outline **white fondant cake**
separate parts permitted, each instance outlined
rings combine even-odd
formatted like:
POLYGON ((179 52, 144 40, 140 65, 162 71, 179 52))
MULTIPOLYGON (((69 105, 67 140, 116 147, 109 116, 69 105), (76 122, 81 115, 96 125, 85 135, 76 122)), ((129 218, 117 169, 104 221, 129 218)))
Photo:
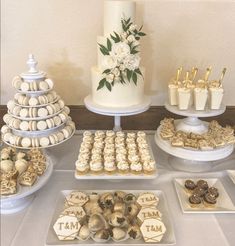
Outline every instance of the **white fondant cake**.
POLYGON ((100 105, 110 107, 127 107, 139 104, 143 101, 144 91, 144 68, 140 67, 139 44, 139 39, 146 35, 134 24, 135 16, 135 2, 131 1, 117 0, 112 1, 108 0, 104 2, 104 31, 103 36, 97 36, 98 49, 98 53, 97 57, 98 61, 98 65, 91 68, 92 89, 92 98, 94 102, 100 105))

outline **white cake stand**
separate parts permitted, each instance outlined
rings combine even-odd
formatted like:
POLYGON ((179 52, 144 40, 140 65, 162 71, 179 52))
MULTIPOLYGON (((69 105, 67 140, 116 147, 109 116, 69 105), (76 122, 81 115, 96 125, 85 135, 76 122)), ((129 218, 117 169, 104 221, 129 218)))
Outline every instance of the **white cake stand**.
POLYGON ((165 104, 165 108, 169 111, 177 115, 185 116, 187 117, 181 120, 176 122, 176 128, 177 130, 181 130, 187 132, 191 132, 200 134, 206 132, 207 132, 208 128, 207 123, 200 120, 199 117, 201 118, 208 117, 212 117, 220 115, 224 113, 226 109, 226 106, 222 105, 220 109, 218 110, 214 110, 206 109, 202 111, 199 111, 192 108, 188 110, 179 110, 177 106, 171 106, 168 102, 166 103, 165 104))
MULTIPOLYGON (((211 170, 211 168, 217 164, 216 161, 223 159, 227 157, 232 153, 234 149, 234 145, 228 145, 224 147, 214 149, 209 151, 193 150, 171 146, 168 140, 163 140, 160 135, 161 125, 157 130, 155 136, 155 142, 162 150, 171 155, 169 158, 169 161, 173 168, 183 171, 196 172, 202 172, 211 170)), ((175 125, 177 130, 181 130, 187 132, 191 132, 201 134, 208 131, 208 122, 202 121, 197 117, 211 117, 219 115, 225 112, 226 108, 227 107, 223 106, 218 110, 211 110, 197 111, 193 109, 187 110, 186 111, 180 110, 176 106, 172 106, 167 103, 166 102, 165 106, 167 110, 175 114, 188 117, 180 120, 175 120, 175 125)))
POLYGON ((108 107, 100 105, 94 102, 91 95, 89 95, 84 99, 84 103, 88 110, 90 110, 90 111, 98 114, 110 116, 114 116, 114 126, 113 130, 115 131, 119 131, 122 129, 121 126, 121 116, 129 116, 139 114, 149 109, 151 102, 151 101, 150 97, 146 96, 144 98, 142 102, 142 103, 133 106, 127 107, 119 107, 121 108, 113 107, 108 107))
POLYGON ((0 199, 0 213, 3 214, 12 214, 20 211, 27 207, 32 201, 34 197, 35 192, 37 191, 45 185, 49 179, 53 171, 53 165, 51 161, 47 155, 47 168, 45 172, 42 176, 38 178, 35 184, 31 187, 18 186, 18 191, 15 195, 5 196, 7 197, 2 196, 0 199))

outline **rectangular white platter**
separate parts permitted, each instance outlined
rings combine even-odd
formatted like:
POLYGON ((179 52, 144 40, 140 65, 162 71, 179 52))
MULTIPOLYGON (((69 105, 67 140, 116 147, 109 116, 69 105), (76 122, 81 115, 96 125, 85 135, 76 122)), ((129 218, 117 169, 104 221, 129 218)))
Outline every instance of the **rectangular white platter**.
POLYGON ((174 182, 175 186, 178 197, 183 213, 235 213, 235 207, 224 187, 218 178, 212 178, 208 179, 204 178, 188 178, 189 179, 193 180, 195 182, 201 179, 206 180, 209 186, 209 187, 213 186, 217 188, 219 191, 219 196, 217 199, 217 203, 215 207, 211 208, 203 206, 200 206, 196 208, 192 208, 189 203, 188 199, 190 195, 186 193, 185 187, 184 185, 187 178, 182 178, 178 178, 174 180, 174 182))
POLYGON ((109 179, 107 180, 116 179, 129 179, 127 180, 134 179, 154 179, 158 176, 157 169, 156 161, 154 157, 152 149, 150 144, 148 140, 148 145, 150 154, 152 159, 155 161, 155 167, 156 169, 154 173, 152 174, 143 174, 145 173, 137 174, 130 173, 124 174, 119 173, 109 174, 104 173, 98 174, 92 174, 90 173, 82 175, 78 175, 75 169, 75 178, 80 180, 84 180, 103 179, 109 179))
POLYGON ((234 184, 235 184, 235 170, 227 170, 228 175, 234 184))
MULTIPOLYGON (((166 198, 163 192, 159 190, 121 190, 128 193, 132 193, 137 195, 143 192, 151 192, 155 194, 159 199, 159 203, 157 207, 163 215, 162 220, 166 227, 166 232, 161 242, 157 243, 145 243, 143 239, 137 240, 133 240, 129 239, 121 242, 115 242, 111 240, 105 243, 97 243, 91 239, 86 241, 72 240, 74 241, 60 241, 57 237, 53 229, 53 225, 63 210, 65 201, 65 197, 73 190, 62 190, 59 195, 55 209, 54 213, 51 220, 47 236, 46 243, 47 246, 65 246, 70 245, 68 246, 83 245, 122 245, 140 245, 138 246, 145 245, 174 245, 176 242, 173 225, 171 219, 171 215, 169 211, 167 203, 166 198)), ((116 190, 80 190, 88 194, 94 192, 100 193, 107 192, 113 192, 116 190)))

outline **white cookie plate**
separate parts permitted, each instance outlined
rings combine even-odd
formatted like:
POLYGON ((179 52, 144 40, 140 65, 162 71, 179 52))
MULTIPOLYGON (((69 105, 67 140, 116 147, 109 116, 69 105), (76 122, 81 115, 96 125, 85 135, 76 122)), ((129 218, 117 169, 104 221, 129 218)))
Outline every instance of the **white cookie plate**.
POLYGON ((47 166, 45 171, 43 175, 38 177, 34 184, 35 185, 30 186, 30 187, 18 185, 17 187, 18 189, 17 193, 12 195, 6 196, 0 196, 0 213, 3 214, 8 214, 16 212, 24 208, 24 205, 28 205, 27 202, 27 197, 28 197, 37 191, 44 186, 49 179, 53 171, 53 164, 47 154, 46 156, 47 160, 46 164, 47 166))
POLYGON ((175 178, 174 181, 175 186, 178 197, 180 204, 183 213, 235 213, 235 207, 224 187, 218 178, 212 178, 208 179, 202 178, 175 178), (191 207, 188 200, 189 196, 189 195, 186 191, 184 186, 185 182, 187 179, 191 179, 195 182, 201 179, 206 180, 209 186, 213 186, 217 188, 219 192, 219 196, 217 199, 217 204, 213 207, 206 207, 203 205, 197 206, 199 207, 193 208, 191 207))
POLYGON ((155 162, 155 172, 152 174, 143 174, 145 173, 137 174, 131 173, 131 170, 129 173, 125 174, 118 173, 108 174, 104 172, 103 172, 99 174, 94 174, 90 173, 84 174, 77 174, 76 169, 75 170, 75 178, 79 180, 83 179, 86 180, 86 179, 89 180, 95 179, 99 180, 106 179, 111 180, 120 179, 155 179, 158 175, 157 167, 156 163, 151 146, 149 142, 148 141, 148 145, 151 157, 155 162))
POLYGON ((8 126, 12 131, 13 134, 18 136, 25 137, 37 137, 48 136, 48 135, 53 133, 62 129, 66 122, 64 122, 58 126, 51 128, 49 128, 44 130, 30 131, 26 131, 18 130, 13 128, 8 125, 8 126))
MULTIPOLYGON (((68 140, 73 136, 76 131, 76 130, 75 128, 71 135, 67 138, 66 138, 62 141, 53 145, 51 145, 44 147, 36 147, 39 149, 44 149, 53 147, 63 143, 68 140)), ((4 141, 5 140, 2 140, 4 143, 12 147, 19 149, 24 149, 24 150, 28 149, 32 149, 34 147, 28 147, 28 148, 20 146, 13 145, 9 143, 4 141)), ((40 137, 39 135, 38 137, 40 137)))
POLYGON ((51 102, 49 102, 45 104, 40 104, 33 106, 18 104, 20 103, 15 102, 15 105, 18 106, 25 108, 40 107, 47 106, 47 105, 56 103, 60 98, 61 97, 57 95, 57 97, 51 102))
POLYGON ((235 170, 227 170, 228 175, 234 184, 235 184, 235 170))
MULTIPOLYGON (((145 243, 143 239, 135 240, 128 239, 128 240, 117 242, 111 240, 105 243, 98 243, 90 239, 86 241, 72 240, 74 241, 60 241, 56 235, 54 231, 53 226, 60 214, 63 210, 64 206, 65 198, 68 194, 72 192, 72 190, 62 190, 58 198, 54 213, 51 220, 47 236, 46 243, 47 246, 56 246, 67 245, 71 246, 80 245, 116 245, 140 245, 138 246, 145 245, 174 245, 176 242, 173 225, 172 224, 171 217, 172 217, 169 211, 167 202, 164 193, 160 190, 123 190, 124 192, 131 193, 137 195, 144 192, 151 192, 155 194, 155 195, 159 197, 159 203, 157 207, 161 212, 163 216, 162 220, 166 227, 166 232, 162 239, 162 241, 158 243, 145 243)), ((90 193, 95 192, 99 193, 110 192, 114 192, 114 190, 82 190, 86 193, 90 193)))
POLYGON ((24 118, 19 116, 17 116, 13 114, 9 111, 8 110, 8 114, 15 118, 26 121, 35 120, 40 121, 38 120, 43 120, 54 117, 55 116, 62 112, 64 109, 63 107, 62 109, 61 109, 55 113, 54 114, 48 115, 44 117, 31 117, 33 118, 28 117, 24 118))
POLYGON ((17 92, 23 94, 36 96, 37 95, 43 95, 51 91, 53 88, 49 88, 48 90, 42 91, 27 91, 17 90, 17 92))

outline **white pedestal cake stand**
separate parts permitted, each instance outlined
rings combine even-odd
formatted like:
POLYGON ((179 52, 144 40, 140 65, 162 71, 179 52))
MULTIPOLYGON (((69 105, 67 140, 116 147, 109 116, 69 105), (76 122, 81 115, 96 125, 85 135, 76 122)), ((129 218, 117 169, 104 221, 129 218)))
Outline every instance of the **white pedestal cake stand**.
POLYGON ((2 196, 0 199, 0 213, 3 214, 12 214, 20 211, 27 207, 30 204, 34 197, 34 194, 46 184, 52 174, 53 170, 53 164, 48 156, 47 157, 47 168, 44 174, 40 177, 39 177, 34 185, 30 187, 18 186, 19 190, 18 191, 15 195, 6 196, 6 197, 2 196))
POLYGON ((151 102, 151 101, 150 97, 146 96, 144 98, 143 102, 137 105, 136 105, 129 107, 122 107, 118 108, 102 106, 95 103, 92 99, 91 95, 88 95, 84 100, 85 105, 90 111, 98 114, 110 116, 114 116, 114 126, 113 130, 115 131, 119 131, 122 129, 121 126, 121 116, 129 116, 139 114, 149 109, 151 102))
MULTIPOLYGON (((158 146, 164 151, 171 155, 169 161, 173 168, 183 171, 197 172, 201 172, 210 170, 216 163, 215 161, 228 157, 233 151, 234 147, 233 145, 228 145, 224 147, 214 149, 214 150, 203 151, 199 150, 193 150, 182 148, 172 147, 168 140, 163 140, 160 135, 161 125, 157 130, 155 136, 155 141, 158 146)), ((176 106, 172 106, 167 103, 166 102, 165 106, 167 110, 175 114, 188 117, 180 120, 175 120, 175 125, 177 130, 181 130, 187 132, 191 132, 201 134, 208 131, 208 122, 202 121, 197 117, 211 117, 219 115, 225 112, 226 108, 227 107, 223 106, 218 110, 211 110, 197 111, 192 109, 187 111, 179 110, 176 106)))

